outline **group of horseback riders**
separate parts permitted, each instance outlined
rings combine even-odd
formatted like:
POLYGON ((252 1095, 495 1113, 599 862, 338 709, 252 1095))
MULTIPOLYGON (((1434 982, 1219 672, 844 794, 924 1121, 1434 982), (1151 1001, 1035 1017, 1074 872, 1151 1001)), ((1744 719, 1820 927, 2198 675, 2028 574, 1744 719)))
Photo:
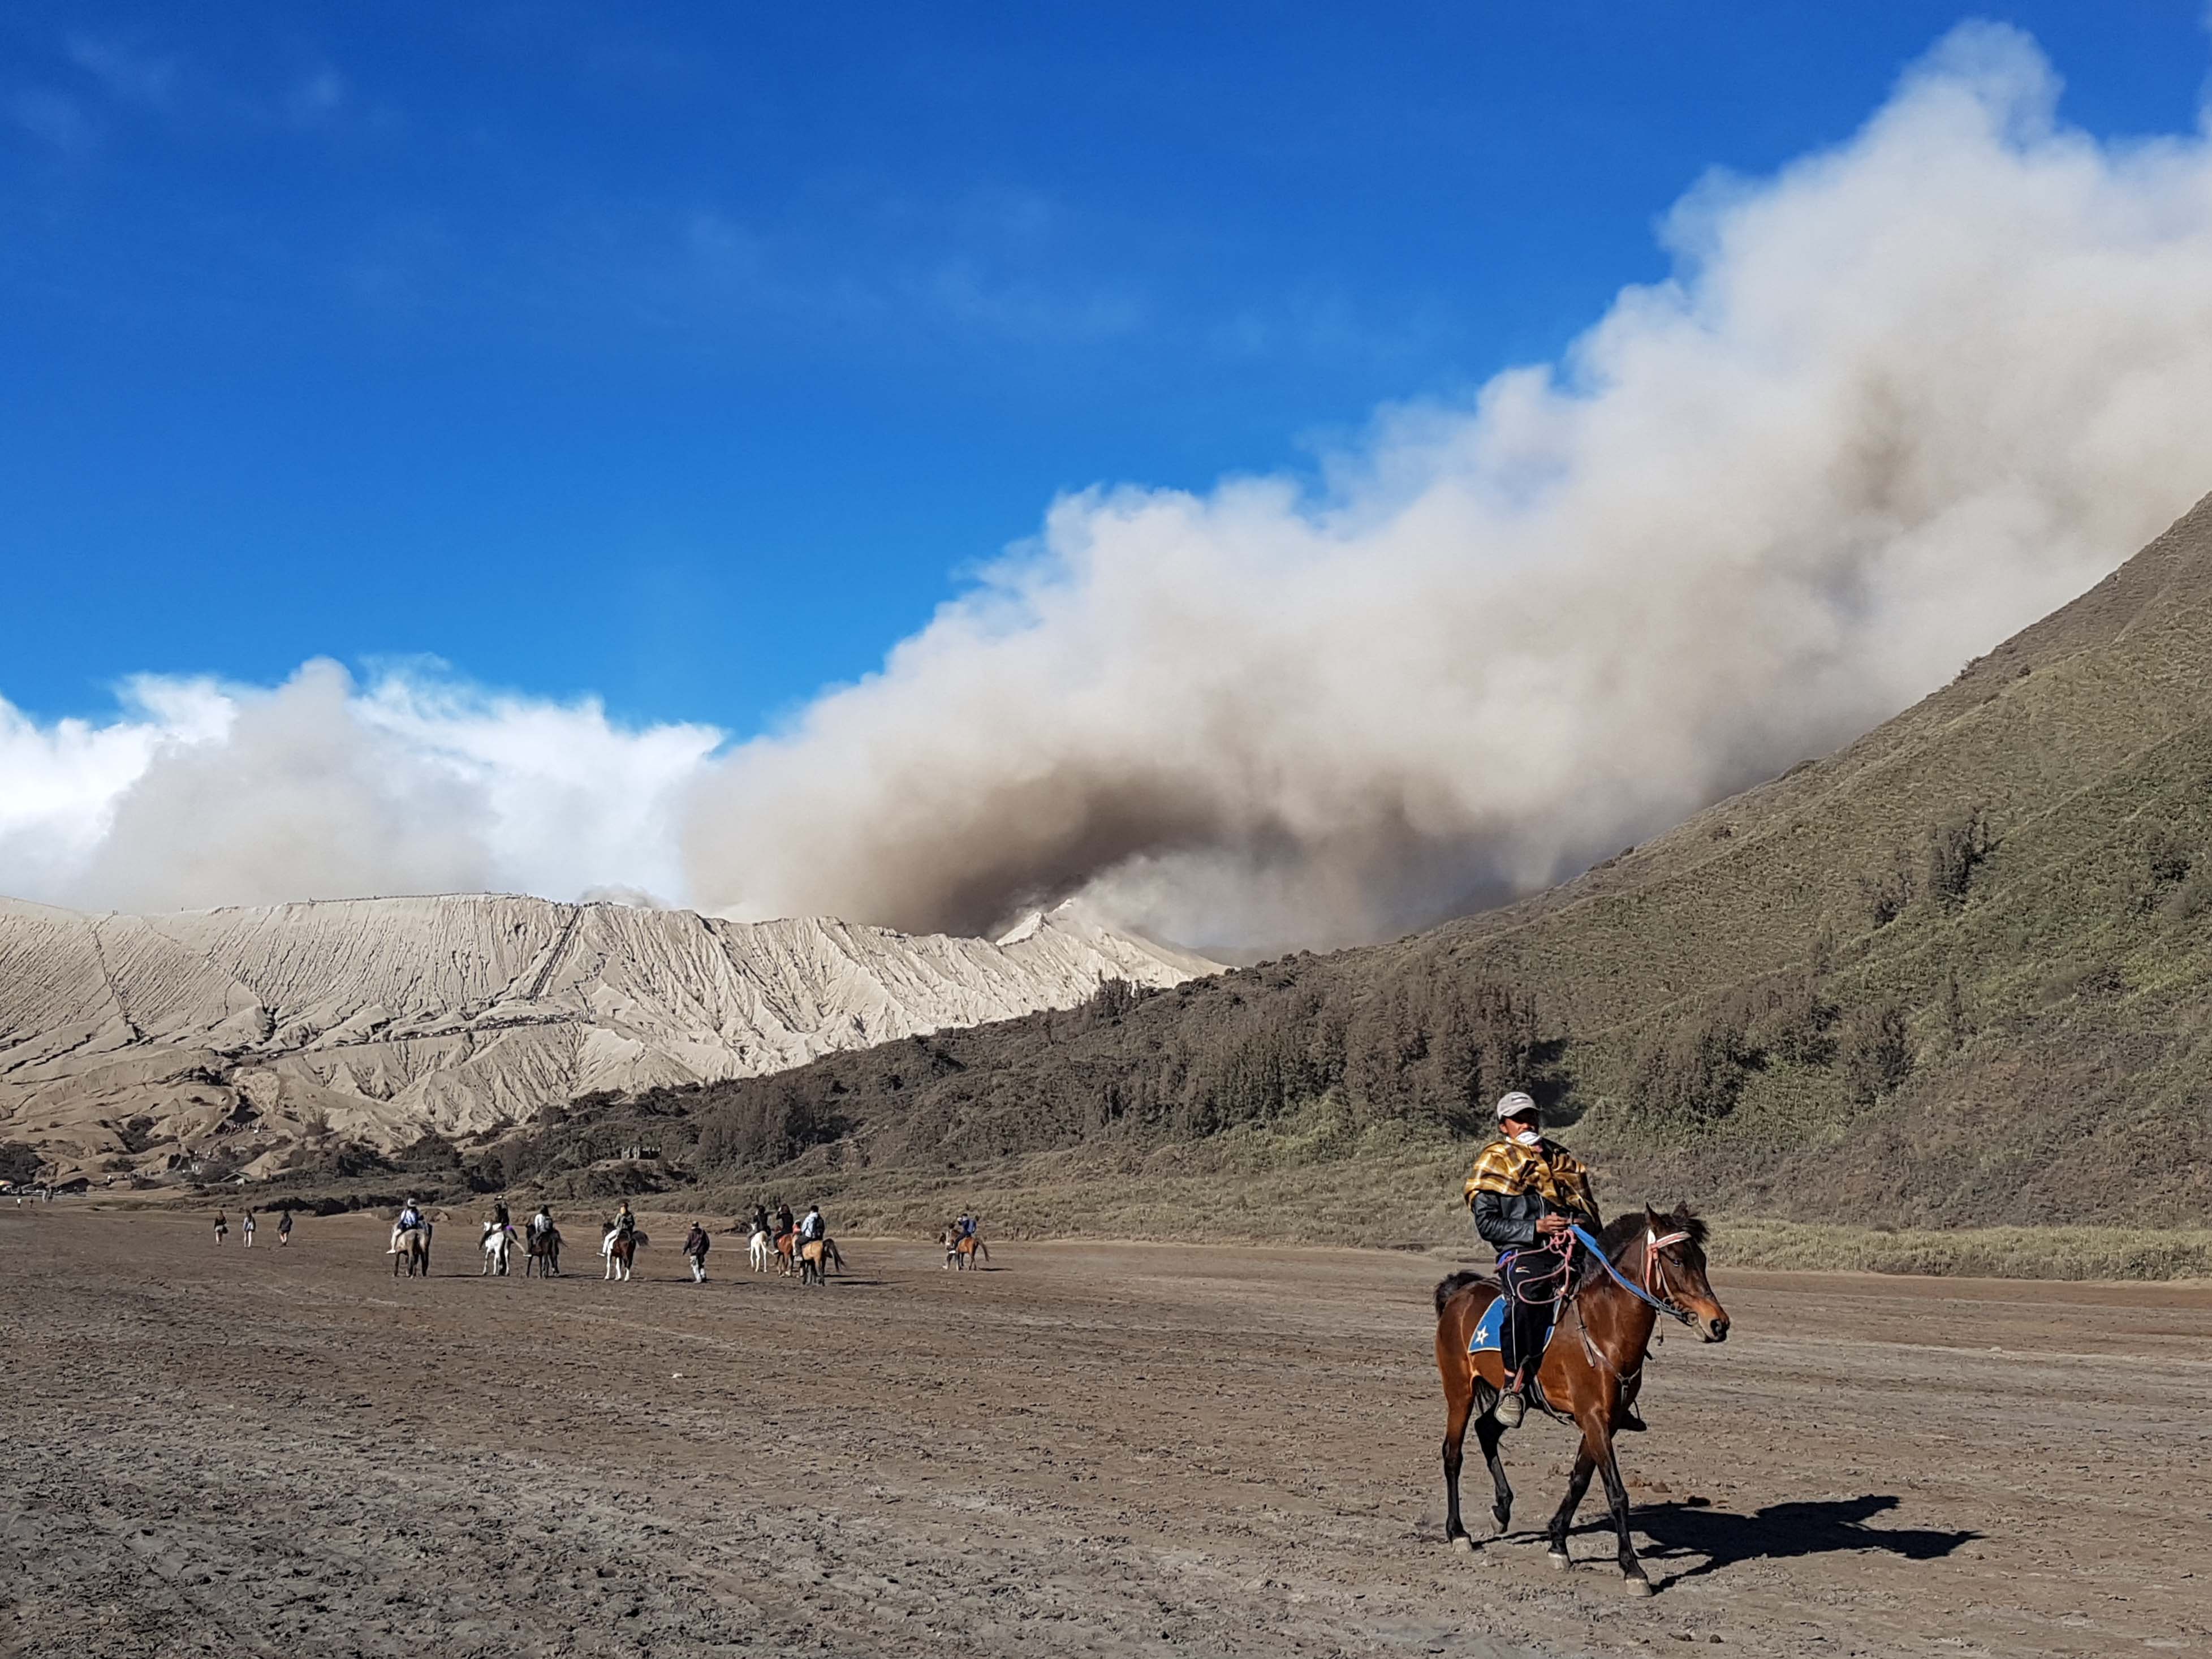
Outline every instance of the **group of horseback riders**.
MULTIPOLYGON (((795 1217, 788 1204, 779 1201, 773 1213, 765 1205, 757 1204, 750 1218, 751 1230, 768 1234, 781 1249, 786 1238, 794 1241, 793 1255, 808 1245, 827 1239, 826 1221, 818 1203, 811 1204, 804 1215, 795 1217)), ((601 1256, 611 1255, 618 1246, 638 1238, 636 1218, 629 1200, 623 1199, 602 1226, 601 1256)), ((703 1224, 694 1221, 684 1242, 682 1252, 690 1261, 695 1282, 703 1282, 711 1239, 703 1224)), ((550 1208, 541 1203, 523 1232, 534 1255, 558 1238, 558 1229, 550 1208)), ((405 1200, 393 1224, 389 1251, 398 1253, 405 1233, 430 1226, 424 1211, 411 1196, 405 1200)), ((495 1201, 483 1225, 483 1238, 488 1242, 514 1231, 508 1206, 503 1200, 495 1201)))
MULTIPOLYGON (((559 1233, 550 1209, 542 1203, 521 1234, 530 1255, 554 1259, 557 1253, 559 1233)), ((427 1237, 432 1227, 431 1219, 412 1195, 404 1200, 392 1226, 387 1253, 399 1255, 407 1234, 419 1231, 427 1237)), ((496 1200, 482 1226, 481 1239, 488 1255, 495 1243, 516 1235, 508 1206, 503 1200, 496 1200)), ((503 1251, 500 1272, 505 1271, 503 1251)))
POLYGON ((787 1202, 779 1199, 773 1212, 764 1204, 757 1202, 749 1219, 749 1231, 767 1236, 776 1250, 788 1255, 783 1241, 793 1240, 794 1250, 827 1237, 826 1223, 818 1203, 810 1204, 804 1216, 796 1217, 787 1202))

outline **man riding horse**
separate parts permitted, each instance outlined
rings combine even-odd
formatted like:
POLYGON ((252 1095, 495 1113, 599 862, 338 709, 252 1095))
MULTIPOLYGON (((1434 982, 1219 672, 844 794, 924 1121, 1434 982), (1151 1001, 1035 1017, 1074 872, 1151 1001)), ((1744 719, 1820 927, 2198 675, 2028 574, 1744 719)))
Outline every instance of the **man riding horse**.
POLYGON ((1562 1297, 1570 1287, 1571 1252, 1562 1247, 1562 1237, 1578 1224, 1595 1231, 1601 1224, 1588 1170, 1565 1149, 1540 1134, 1540 1109, 1530 1094, 1517 1090, 1504 1095, 1495 1108, 1502 1137, 1485 1146, 1463 1187, 1478 1234, 1498 1252, 1498 1275, 1507 1304, 1501 1333, 1501 1356, 1507 1382, 1491 1414, 1503 1427, 1517 1427, 1524 1418, 1527 1381, 1540 1360, 1562 1297))

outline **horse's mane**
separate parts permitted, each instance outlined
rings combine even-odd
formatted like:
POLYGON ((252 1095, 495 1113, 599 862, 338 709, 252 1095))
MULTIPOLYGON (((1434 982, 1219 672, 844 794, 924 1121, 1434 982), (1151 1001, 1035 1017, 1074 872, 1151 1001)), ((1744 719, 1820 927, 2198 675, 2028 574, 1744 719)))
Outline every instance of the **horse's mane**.
MULTIPOLYGON (((1616 1257, 1646 1230, 1646 1218, 1643 1206, 1620 1212, 1601 1228, 1596 1237, 1609 1259, 1616 1257)), ((1706 1243, 1709 1231, 1707 1222, 1686 1204, 1678 1206, 1672 1212, 1656 1212, 1668 1231, 1680 1231, 1688 1234, 1687 1242, 1701 1252, 1706 1243)))

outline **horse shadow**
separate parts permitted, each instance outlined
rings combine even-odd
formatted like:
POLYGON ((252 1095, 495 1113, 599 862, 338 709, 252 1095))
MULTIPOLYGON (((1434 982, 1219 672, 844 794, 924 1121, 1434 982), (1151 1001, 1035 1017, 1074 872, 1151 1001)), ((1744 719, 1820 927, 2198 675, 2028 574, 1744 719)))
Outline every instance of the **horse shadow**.
POLYGON ((1869 1521, 1897 1508, 1901 1499, 1890 1494, 1867 1494, 1851 1499, 1776 1503, 1747 1516, 1684 1502, 1637 1505, 1634 1524, 1656 1547, 1642 1552, 1653 1563, 1701 1557, 1705 1559, 1669 1575, 1668 1583, 1709 1574, 1750 1559, 1786 1559, 1831 1553, 1878 1551, 1915 1561, 1939 1559, 1984 1535, 1976 1531, 1874 1527, 1869 1521))

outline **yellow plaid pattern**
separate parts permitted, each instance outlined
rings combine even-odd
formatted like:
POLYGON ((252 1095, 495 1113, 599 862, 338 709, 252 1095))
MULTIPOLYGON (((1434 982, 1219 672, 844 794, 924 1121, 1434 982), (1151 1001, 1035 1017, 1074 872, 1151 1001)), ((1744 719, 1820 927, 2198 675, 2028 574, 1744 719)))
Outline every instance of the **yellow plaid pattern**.
POLYGON ((1463 1200, 1471 1208, 1475 1194, 1485 1191, 1507 1195, 1539 1192, 1554 1208, 1577 1212, 1595 1222, 1597 1212, 1589 1171, 1564 1148, 1547 1139, 1533 1149, 1501 1138, 1484 1146, 1464 1184, 1463 1200))

